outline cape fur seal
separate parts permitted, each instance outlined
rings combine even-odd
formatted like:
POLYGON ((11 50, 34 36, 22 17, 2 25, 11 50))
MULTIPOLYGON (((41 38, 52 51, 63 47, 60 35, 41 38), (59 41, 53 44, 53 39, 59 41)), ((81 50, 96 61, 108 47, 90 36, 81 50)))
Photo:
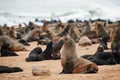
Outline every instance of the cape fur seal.
POLYGON ((27 62, 30 61, 37 61, 37 57, 42 51, 43 50, 39 47, 34 48, 30 53, 29 56, 25 59, 27 62))
POLYGON ((104 48, 105 47, 101 46, 102 47, 98 46, 96 53, 92 55, 90 54, 86 54, 82 56, 81 57, 85 59, 90 60, 92 62, 96 63, 98 65, 110 65, 119 64, 120 62, 120 52, 119 54, 120 47, 118 47, 116 48, 116 52, 104 52, 104 48))
POLYGON ((68 24, 64 30, 65 31, 63 31, 56 36, 58 36, 62 37, 68 35, 70 35, 73 40, 77 42, 78 42, 78 41, 80 37, 80 33, 78 27, 74 24, 68 24))
POLYGON ((43 52, 38 55, 38 59, 39 61, 43 60, 47 60, 52 59, 51 55, 53 51, 52 48, 52 43, 53 45, 52 41, 50 42, 48 42, 46 48, 43 52))
POLYGON ((103 46, 104 49, 108 49, 107 43, 110 38, 108 36, 104 36, 104 38, 103 36, 100 42, 99 46, 103 46))
POLYGON ((89 59, 90 61, 96 63, 98 65, 110 65, 117 64, 116 59, 117 58, 113 55, 118 53, 108 52, 97 52, 99 53, 95 53, 91 59, 89 59))
POLYGON ((22 72, 23 70, 21 68, 17 67, 12 67, 4 66, 0 65, 0 74, 3 73, 11 73, 18 72, 22 72))
POLYGON ((94 73, 98 72, 98 66, 94 63, 82 58, 77 56, 75 44, 74 40, 71 38, 67 37, 65 38, 64 39, 64 43, 60 51, 61 55, 61 62, 63 69, 64 70, 60 73, 66 73, 64 74, 73 73, 94 73))
POLYGON ((53 43, 52 47, 53 51, 52 56, 53 59, 60 59, 60 49, 61 49, 64 42, 62 38, 61 40, 53 43))
POLYGON ((5 35, 7 35, 11 38, 14 39, 16 39, 16 33, 17 33, 15 28, 14 27, 13 25, 11 28, 10 26, 8 33, 5 35))
POLYGON ((1 46, 6 43, 10 44, 9 45, 9 50, 12 51, 24 51, 28 50, 24 47, 25 46, 19 43, 19 42, 15 40, 10 38, 9 36, 3 35, 4 36, 0 36, 0 46, 1 46))
POLYGON ((40 34, 40 29, 39 28, 37 29, 38 28, 34 29, 25 34, 22 38, 23 40, 27 41, 31 42, 29 41, 34 41, 38 39, 40 34))
POLYGON ((82 36, 84 37, 81 37, 79 41, 79 45, 83 47, 84 46, 91 46, 92 44, 91 40, 86 36, 82 36))
POLYGON ((6 43, 2 45, 1 50, 1 54, 2 58, 4 56, 19 56, 17 54, 11 51, 9 51, 8 47, 9 49, 9 44, 6 43))
POLYGON ((113 32, 113 37, 111 45, 112 52, 113 51, 117 50, 115 48, 120 46, 120 27, 119 27, 117 28, 116 29, 114 33, 113 32))
POLYGON ((95 29, 96 27, 96 31, 97 37, 109 36, 109 35, 107 31, 104 26, 100 23, 97 22, 96 25, 95 29))
POLYGON ((47 45, 46 49, 42 52, 43 51, 39 48, 36 48, 32 50, 28 57, 29 58, 26 58, 27 63, 29 61, 39 61, 52 59, 51 55, 52 53, 52 42, 48 42, 47 45))
MULTIPOLYGON (((81 57, 88 60, 92 58, 93 58, 94 54, 84 54, 86 55, 82 55, 81 57)), ((104 50, 104 47, 102 46, 98 46, 96 53, 101 52, 105 51, 104 50)))

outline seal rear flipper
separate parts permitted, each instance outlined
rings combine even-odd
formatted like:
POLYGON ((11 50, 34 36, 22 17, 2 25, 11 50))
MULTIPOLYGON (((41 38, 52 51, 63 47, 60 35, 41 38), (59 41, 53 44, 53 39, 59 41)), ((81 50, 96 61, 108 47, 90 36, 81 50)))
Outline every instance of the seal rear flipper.
POLYGON ((71 62, 67 62, 64 67, 61 73, 60 74, 64 73, 65 74, 71 74, 72 72, 73 67, 73 63, 71 62))
POLYGON ((73 69, 72 73, 94 73, 98 72, 98 66, 96 64, 92 63, 91 64, 87 64, 80 66, 77 67, 73 69))
POLYGON ((98 68, 96 64, 89 64, 87 67, 87 71, 86 69, 85 73, 97 73, 98 72, 98 68))

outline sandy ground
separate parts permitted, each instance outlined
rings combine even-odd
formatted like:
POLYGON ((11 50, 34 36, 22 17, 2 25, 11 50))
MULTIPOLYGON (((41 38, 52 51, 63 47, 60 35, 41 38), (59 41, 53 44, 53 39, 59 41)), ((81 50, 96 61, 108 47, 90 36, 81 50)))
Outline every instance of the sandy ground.
MULTIPOLYGON (((27 47, 26 48, 30 51, 25 51, 15 52, 20 56, 14 57, 0 57, 0 65, 13 66, 21 67, 24 71, 22 72, 13 73, 7 74, 9 73, 1 74, 0 75, 0 80, 120 80, 120 65, 109 65, 99 66, 99 70, 98 73, 92 74, 59 74, 62 70, 62 68, 60 60, 49 60, 34 62, 25 62, 25 58, 27 57, 29 53, 33 48, 37 47, 37 43, 36 42, 32 42, 31 44, 30 42, 31 46, 27 47), (32 73, 32 66, 41 66, 47 68, 51 71, 51 75, 49 76, 33 76, 32 73)), ((80 47, 77 43, 76 45, 78 56, 80 56, 84 54, 94 54, 97 48, 98 44, 93 44, 92 46, 82 47, 80 47)), ((46 46, 42 45, 38 45, 43 49, 45 49, 46 46)), ((110 47, 110 42, 109 45, 110 47)))

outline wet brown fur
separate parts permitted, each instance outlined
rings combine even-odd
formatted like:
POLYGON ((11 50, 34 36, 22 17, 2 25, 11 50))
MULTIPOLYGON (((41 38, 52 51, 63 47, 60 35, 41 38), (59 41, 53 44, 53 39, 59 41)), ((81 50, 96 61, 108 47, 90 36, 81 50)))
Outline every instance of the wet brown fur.
POLYGON ((63 69, 63 72, 62 73, 66 73, 64 71, 67 71, 65 70, 64 70, 66 65, 66 63, 71 63, 72 65, 71 64, 72 68, 70 73, 96 73, 98 70, 98 66, 94 63, 91 62, 87 60, 77 56, 75 44, 74 40, 70 38, 66 38, 65 37, 63 46, 60 52, 61 54, 61 62, 63 69))

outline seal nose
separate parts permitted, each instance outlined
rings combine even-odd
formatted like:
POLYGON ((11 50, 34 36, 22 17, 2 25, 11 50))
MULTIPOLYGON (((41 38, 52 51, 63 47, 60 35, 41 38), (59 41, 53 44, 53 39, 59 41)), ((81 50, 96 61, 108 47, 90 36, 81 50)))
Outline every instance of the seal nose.
POLYGON ((69 39, 66 37, 65 36, 63 40, 66 41, 69 39))

